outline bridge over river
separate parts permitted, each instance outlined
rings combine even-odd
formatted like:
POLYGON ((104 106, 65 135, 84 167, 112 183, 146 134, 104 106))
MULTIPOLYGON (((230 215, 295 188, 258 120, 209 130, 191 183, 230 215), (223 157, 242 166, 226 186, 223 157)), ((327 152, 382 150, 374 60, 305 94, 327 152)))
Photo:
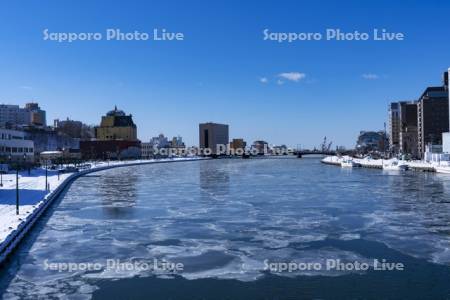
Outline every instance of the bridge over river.
POLYGON ((297 150, 293 152, 294 154, 295 155, 300 158, 304 156, 305 155, 327 155, 325 156, 332 155, 336 155, 336 151, 326 150, 297 150))

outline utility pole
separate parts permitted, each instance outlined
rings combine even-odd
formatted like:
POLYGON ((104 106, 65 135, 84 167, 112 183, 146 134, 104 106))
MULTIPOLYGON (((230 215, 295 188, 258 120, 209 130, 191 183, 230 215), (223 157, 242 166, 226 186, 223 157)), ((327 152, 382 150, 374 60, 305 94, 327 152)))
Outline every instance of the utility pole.
POLYGON ((18 165, 16 165, 16 215, 19 215, 19 178, 18 180, 19 170, 18 165))

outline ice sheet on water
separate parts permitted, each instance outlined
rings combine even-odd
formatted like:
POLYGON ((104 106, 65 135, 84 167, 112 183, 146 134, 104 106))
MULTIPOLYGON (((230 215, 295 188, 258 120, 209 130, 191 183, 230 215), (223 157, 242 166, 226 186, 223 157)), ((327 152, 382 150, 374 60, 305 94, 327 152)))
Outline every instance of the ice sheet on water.
POLYGON ((23 299, 27 298, 46 299, 50 298, 61 299, 91 299, 94 291, 99 288, 93 284, 89 284, 79 280, 68 281, 66 280, 55 280, 37 284, 36 283, 18 279, 14 283, 14 288, 9 287, 3 296, 6 299, 23 299))
MULTIPOLYGON (((364 262, 369 259, 356 252, 325 246, 313 246, 332 238, 347 243, 362 239, 378 241, 406 254, 445 264, 449 263, 450 204, 441 202, 448 196, 447 184, 423 174, 408 176, 385 176, 373 170, 344 173, 339 169, 318 165, 304 167, 309 161, 289 160, 275 163, 266 161, 219 161, 183 165, 182 173, 177 165, 143 167, 103 172, 101 177, 79 179, 53 213, 29 250, 22 253, 22 263, 8 291, 21 290, 26 295, 25 281, 36 285, 43 284, 46 295, 60 295, 62 291, 72 293, 82 291, 84 296, 93 292, 96 280, 152 276, 171 277, 157 272, 129 270, 118 271, 103 269, 98 272, 66 273, 53 273, 42 269, 43 260, 51 258, 54 262, 100 262, 104 264, 106 259, 119 259, 125 262, 136 260, 150 261, 155 258, 184 263, 187 269, 179 274, 187 279, 206 278, 231 278, 244 281, 256 280, 264 275, 264 260, 283 262, 323 262, 327 259, 364 262), (278 176, 263 176, 267 172, 278 176), (75 281, 83 284, 72 285, 75 281)), ((299 271, 277 274, 281 276, 313 275, 338 276, 346 272, 299 271)))
POLYGON ((350 233, 346 234, 341 234, 339 238, 343 240, 352 240, 359 239, 361 238, 360 234, 350 233))

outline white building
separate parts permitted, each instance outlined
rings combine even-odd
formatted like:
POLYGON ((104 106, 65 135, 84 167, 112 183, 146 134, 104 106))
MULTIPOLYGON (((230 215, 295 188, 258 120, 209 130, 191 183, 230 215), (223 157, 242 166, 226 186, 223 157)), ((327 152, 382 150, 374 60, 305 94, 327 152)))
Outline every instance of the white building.
POLYGON ((0 156, 2 160, 6 162, 10 160, 15 161, 21 161, 25 160, 29 162, 30 161, 34 161, 34 144, 32 140, 25 139, 25 133, 21 131, 5 129, 0 129, 0 156))
POLYGON ((151 143, 143 143, 145 142, 141 143, 141 158, 146 159, 154 158, 153 157, 153 147, 151 143))
POLYGON ((151 144, 157 148, 160 149, 160 148, 164 148, 169 147, 169 142, 167 138, 167 137, 164 136, 164 134, 160 134, 156 137, 154 137, 150 140, 150 144, 151 144))
POLYGON ((156 149, 169 148, 170 144, 167 138, 162 134, 160 134, 156 137, 150 138, 150 142, 146 143, 141 143, 141 157, 145 159, 152 158, 157 154, 155 150, 156 149))
MULTIPOLYGON (((442 134, 443 149, 443 153, 450 154, 450 132, 447 132, 442 134)), ((447 78, 444 78, 444 81, 446 81, 446 85, 448 88, 448 74, 450 74, 450 68, 448 69, 447 78)), ((449 124, 450 122, 450 104, 449 106, 449 124)), ((450 100, 450 89, 448 89, 449 95, 449 102, 450 100)))
POLYGON ((22 109, 17 105, 0 104, 0 123, 3 127, 6 123, 15 124, 28 124, 31 119, 28 112, 23 109, 22 109))
POLYGON ((450 132, 447 132, 442 134, 443 145, 443 152, 446 153, 450 153, 450 132))
POLYGON ((22 108, 18 105, 0 104, 0 126, 11 125, 35 125, 46 126, 46 112, 39 107, 38 103, 28 103, 22 108))

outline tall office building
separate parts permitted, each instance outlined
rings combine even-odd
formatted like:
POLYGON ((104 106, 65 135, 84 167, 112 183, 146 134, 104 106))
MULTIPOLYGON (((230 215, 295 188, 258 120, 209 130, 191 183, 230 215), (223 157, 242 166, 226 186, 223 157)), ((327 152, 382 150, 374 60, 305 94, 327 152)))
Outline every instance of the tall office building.
POLYGON ((224 145, 224 146, 228 145, 229 139, 229 126, 225 124, 220 124, 209 122, 207 123, 203 123, 199 124, 199 143, 200 149, 205 149, 207 148, 211 150, 212 154, 217 154, 218 149, 218 145, 224 145))
POLYGON ((409 102, 404 101, 399 103, 400 132, 399 135, 399 149, 400 153, 404 154, 408 154, 414 157, 418 157, 418 147, 417 110, 418 109, 417 102, 413 101, 409 102))
POLYGON ((444 82, 443 86, 435 87, 427 87, 418 100, 418 108, 417 112, 418 116, 418 154, 423 159, 427 144, 436 145, 442 145, 442 134, 449 131, 449 105, 448 82, 448 73, 444 75, 444 82))
POLYGON ((389 109, 388 113, 389 117, 389 148, 391 152, 396 153, 399 151, 400 139, 400 106, 399 102, 394 102, 389 105, 389 109))

